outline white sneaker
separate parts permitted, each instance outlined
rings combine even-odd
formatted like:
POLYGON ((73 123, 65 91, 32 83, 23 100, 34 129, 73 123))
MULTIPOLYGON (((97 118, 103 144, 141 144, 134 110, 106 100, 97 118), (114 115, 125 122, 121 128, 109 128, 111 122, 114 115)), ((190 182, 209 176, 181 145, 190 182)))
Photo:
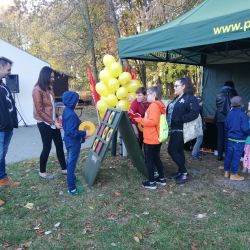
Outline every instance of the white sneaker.
POLYGON ((67 175, 67 169, 63 170, 61 170, 61 172, 63 175, 67 175))

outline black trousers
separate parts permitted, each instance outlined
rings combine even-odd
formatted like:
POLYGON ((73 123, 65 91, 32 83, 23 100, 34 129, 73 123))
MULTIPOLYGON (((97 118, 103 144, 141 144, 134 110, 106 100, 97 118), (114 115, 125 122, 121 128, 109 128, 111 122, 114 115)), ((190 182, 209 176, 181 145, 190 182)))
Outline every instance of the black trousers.
POLYGON ((223 156, 223 154, 225 150, 227 142, 226 137, 225 126, 223 122, 218 122, 217 124, 216 122, 217 132, 217 146, 218 154, 218 158, 222 158, 223 156))
POLYGON ((52 142, 53 139, 54 145, 55 143, 57 157, 59 161, 61 167, 64 171, 66 168, 66 164, 64 152, 63 147, 63 143, 60 131, 60 129, 53 129, 48 125, 43 122, 39 123, 37 123, 38 128, 40 133, 43 145, 43 148, 40 157, 40 170, 41 174, 46 172, 46 168, 47 162, 51 148, 52 142))
POLYGON ((160 154, 161 144, 145 144, 144 142, 144 147, 145 159, 149 177, 149 181, 153 182, 154 180, 154 172, 156 166, 159 176, 159 178, 164 178, 163 169, 163 165, 160 158, 160 154))
POLYGON ((186 173, 187 171, 186 167, 185 166, 185 160, 184 149, 183 132, 172 132, 170 136, 170 139, 168 145, 168 152, 174 162, 177 164, 179 173, 186 173))

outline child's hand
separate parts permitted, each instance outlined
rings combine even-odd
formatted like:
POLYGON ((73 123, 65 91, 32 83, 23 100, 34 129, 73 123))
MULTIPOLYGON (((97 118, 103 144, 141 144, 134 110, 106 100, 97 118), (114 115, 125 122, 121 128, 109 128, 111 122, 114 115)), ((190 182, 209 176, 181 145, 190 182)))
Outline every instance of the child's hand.
POLYGON ((54 124, 55 125, 57 129, 61 129, 62 127, 62 126, 59 122, 55 121, 54 124))
POLYGON ((89 136, 89 130, 86 130, 86 133, 85 138, 88 138, 89 136))

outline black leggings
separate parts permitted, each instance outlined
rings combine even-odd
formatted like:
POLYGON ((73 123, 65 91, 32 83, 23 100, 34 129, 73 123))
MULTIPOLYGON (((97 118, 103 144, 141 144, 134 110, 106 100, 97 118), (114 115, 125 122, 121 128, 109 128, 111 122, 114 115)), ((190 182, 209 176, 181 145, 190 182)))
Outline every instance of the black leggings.
POLYGON ((152 144, 154 145, 144 143, 144 148, 146 164, 148 172, 149 177, 149 181, 153 182, 154 180, 154 172, 156 166, 159 176, 159 178, 164 178, 163 170, 163 166, 160 157, 160 152, 161 144, 152 144))
POLYGON ((184 149, 183 132, 172 132, 170 136, 170 139, 168 145, 168 152, 174 162, 177 164, 179 173, 186 173, 187 171, 186 167, 185 166, 185 160, 184 149))
POLYGON ((43 148, 40 157, 40 172, 45 174, 46 170, 46 166, 49 155, 51 148, 52 141, 53 139, 56 149, 56 151, 57 157, 61 166, 62 170, 65 170, 66 168, 65 156, 64 154, 62 137, 61 136, 60 129, 53 129, 48 125, 43 122, 39 123, 37 123, 38 128, 40 133, 43 145, 43 148))

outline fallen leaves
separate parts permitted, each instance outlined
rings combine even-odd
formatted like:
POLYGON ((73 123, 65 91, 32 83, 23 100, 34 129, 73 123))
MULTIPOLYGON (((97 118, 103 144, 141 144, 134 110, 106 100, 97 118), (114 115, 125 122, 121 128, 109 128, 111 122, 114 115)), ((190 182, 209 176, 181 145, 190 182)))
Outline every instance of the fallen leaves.
POLYGON ((197 220, 198 219, 202 219, 206 217, 207 215, 207 213, 202 213, 204 214, 200 214, 196 215, 197 220))
POLYGON ((134 237, 134 239, 137 243, 141 243, 139 242, 143 240, 143 237, 141 233, 139 232, 137 232, 134 237))
POLYGON ((31 210, 32 209, 34 208, 34 204, 32 203, 27 203, 24 207, 31 210))
POLYGON ((114 191, 116 192, 112 192, 112 194, 111 194, 113 198, 116 198, 120 196, 122 194, 120 192, 114 191))
POLYGON ((90 222, 86 222, 84 225, 83 232, 84 236, 86 234, 90 234, 92 231, 92 226, 90 222))

